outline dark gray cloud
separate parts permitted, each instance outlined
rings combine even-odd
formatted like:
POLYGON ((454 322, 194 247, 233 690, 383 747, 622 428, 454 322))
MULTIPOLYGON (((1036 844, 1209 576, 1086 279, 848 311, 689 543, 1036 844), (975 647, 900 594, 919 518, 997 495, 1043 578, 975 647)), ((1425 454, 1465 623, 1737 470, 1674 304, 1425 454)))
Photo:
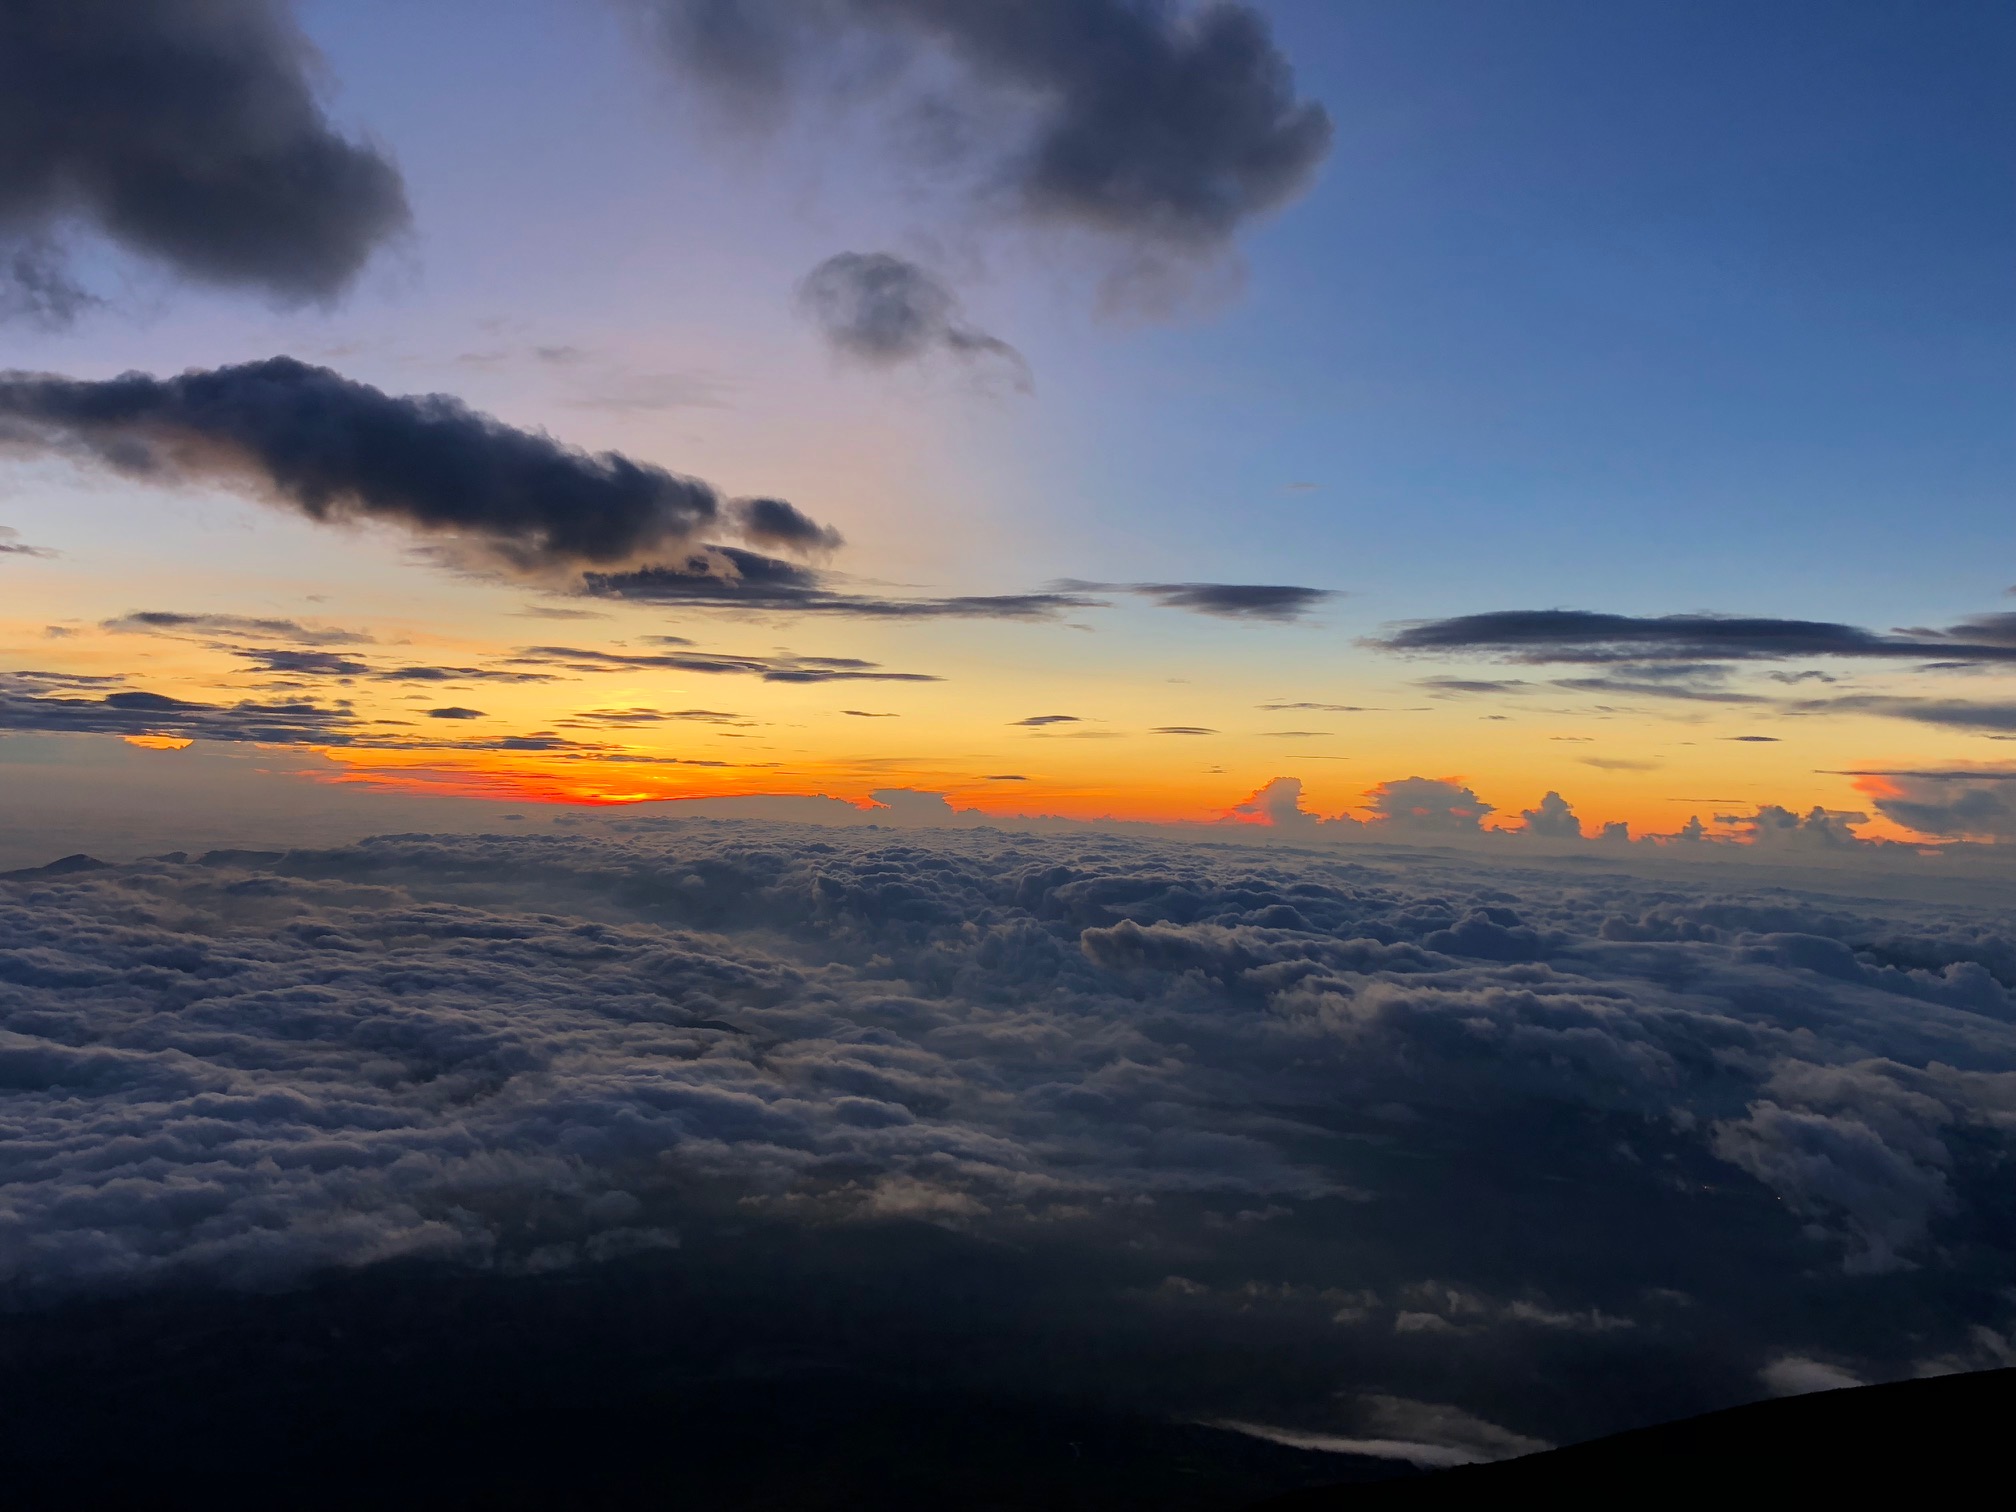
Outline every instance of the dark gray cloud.
POLYGON ((645 603, 879 619, 970 618, 1016 620, 1052 620, 1067 611, 1102 607, 1099 601, 1080 594, 1057 591, 1021 594, 904 598, 859 593, 832 586, 826 575, 804 566, 736 547, 710 546, 692 552, 682 560, 623 572, 589 572, 582 576, 583 591, 589 595, 645 603))
POLYGON ((991 359, 1010 373, 1019 388, 1030 388, 1027 364, 1015 347, 964 322, 957 297, 941 278, 916 264, 888 253, 842 252, 823 261, 799 284, 798 303, 834 350, 857 361, 884 368, 942 353, 966 360, 991 359))
POLYGON ((1251 218, 1284 205, 1304 191, 1331 145, 1331 122, 1320 106, 1297 98, 1289 65, 1256 8, 1229 0, 1186 6, 1159 0, 815 0, 783 5, 756 0, 634 0, 654 18, 669 55, 695 84, 758 115, 776 118, 807 93, 859 102, 879 83, 911 107, 910 129, 940 167, 964 160, 988 200, 1032 223, 1071 226, 1185 252, 1216 250, 1251 218))
POLYGON ((1066 714, 1047 714, 1026 717, 1012 722, 1015 726, 1033 728, 1043 728, 1056 725, 1082 722, 1080 717, 1066 714))
POLYGON ((279 640, 305 646, 359 645, 372 643, 373 637, 367 633, 338 627, 306 626, 292 619, 251 617, 216 613, 195 614, 163 611, 137 611, 101 622, 101 628, 114 633, 175 634, 215 637, 252 637, 265 640, 279 640))
POLYGON ((487 717, 483 711, 461 706, 445 706, 426 710, 427 717, 440 720, 465 720, 487 717))
POLYGON ((1208 727, 1190 726, 1162 726, 1151 729, 1150 733, 1170 735, 1204 736, 1218 734, 1217 730, 1208 727))
POLYGON ((70 456, 146 481, 240 486, 319 522, 370 521, 390 524, 519 570, 550 571, 622 564, 692 547, 699 533, 746 519, 765 529, 807 520, 773 501, 732 514, 712 486, 612 452, 591 454, 476 412, 449 395, 395 396, 290 358, 279 358, 159 379, 138 372, 99 382, 20 372, 0 373, 0 447, 70 456))
POLYGON ((23 541, 18 530, 0 525, 0 556, 13 556, 43 558, 51 558, 57 554, 53 549, 36 546, 23 541))
MULTIPOLYGON (((1988 1361, 2008 1344, 2006 1145, 2016 1114, 2016 939, 1994 901, 1859 901, 1787 887, 1491 863, 1422 850, 1325 852, 920 827, 846 830, 633 818, 620 835, 386 838, 343 850, 171 860, 0 879, 2 1273, 19 1304, 87 1290, 289 1285, 331 1268, 411 1285, 436 1260, 506 1276, 563 1273, 581 1303, 627 1266, 639 1293, 665 1282, 694 1329, 716 1291, 751 1276, 773 1322, 800 1299, 889 1344, 888 1364, 923 1385, 963 1370, 1026 1393, 1107 1392, 1147 1414, 1405 1441, 1486 1456, 1739 1401, 1775 1360, 1824 1359, 1865 1380, 1988 1361), (780 1288, 765 1268, 779 1256, 820 1256, 826 1268, 780 1288), (1633 1394, 1574 1388, 1627 1378, 1633 1394)), ((895 790, 868 821, 885 827, 937 797, 895 790)), ((780 1325, 753 1335, 764 1349, 820 1367, 780 1325)))
POLYGON ((544 667, 584 674, 610 673, 631 670, 668 670, 707 674, 756 676, 771 682, 798 684, 857 681, 898 682, 941 682, 936 675, 884 671, 877 663, 855 658, 783 655, 740 655, 674 650, 661 653, 612 652, 557 646, 520 647, 512 660, 516 666, 544 667))
POLYGON ((375 248, 408 223, 401 176, 385 155, 337 135, 310 90, 313 51, 279 0, 11 0, 0 12, 0 235, 15 244, 0 262, 0 310, 58 323, 91 301, 66 271, 58 240, 71 226, 85 227, 187 279, 265 292, 287 302, 329 300, 349 286, 375 248))
POLYGON ((1119 592, 1145 597, 1159 605, 1229 619, 1287 622, 1300 619, 1309 611, 1337 595, 1334 591, 1290 585, 1210 583, 1106 583, 1064 579, 1051 586, 1065 592, 1119 592))

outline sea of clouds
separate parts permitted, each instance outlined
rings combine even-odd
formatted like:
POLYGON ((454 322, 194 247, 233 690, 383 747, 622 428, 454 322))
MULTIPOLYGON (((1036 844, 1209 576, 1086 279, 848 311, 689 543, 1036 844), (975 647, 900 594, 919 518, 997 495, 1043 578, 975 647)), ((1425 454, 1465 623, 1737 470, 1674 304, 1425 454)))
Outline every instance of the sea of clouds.
POLYGON ((337 849, 167 859, 0 879, 0 1283, 15 1307, 178 1287, 270 1288, 394 1260, 529 1276, 705 1262, 710 1234, 757 1234, 826 1287, 869 1252, 923 1338, 942 1321, 978 1343, 948 1370, 1040 1390, 1046 1374, 1166 1413, 1470 1458, 1808 1386, 2008 1362, 2016 1224, 2008 1160, 2016 1117, 2016 923, 2006 911, 1597 866, 1088 835, 836 828, 691 820, 580 836, 386 837, 337 849), (945 1256, 983 1256, 988 1288, 945 1256))

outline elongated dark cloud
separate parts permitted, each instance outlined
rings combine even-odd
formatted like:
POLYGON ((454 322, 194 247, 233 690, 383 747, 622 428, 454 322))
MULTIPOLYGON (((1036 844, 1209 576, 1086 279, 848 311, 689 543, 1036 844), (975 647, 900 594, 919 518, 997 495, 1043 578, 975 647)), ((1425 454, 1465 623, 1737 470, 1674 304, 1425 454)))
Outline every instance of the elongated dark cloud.
POLYGON ((378 245, 405 226, 409 217, 399 172, 381 153, 338 136, 310 90, 312 50, 278 0, 10 0, 0 11, 0 233, 17 247, 0 265, 0 308, 59 323, 91 299, 72 282, 52 241, 73 226, 86 227, 190 280, 262 291, 288 302, 327 300, 344 291, 378 245))
POLYGON ((1918 630, 1885 635, 1841 623, 1700 614, 1639 617, 1574 610, 1554 609, 1489 612, 1407 625, 1369 645, 1391 652, 1480 655, 1529 664, 1769 661, 1803 656, 1961 662, 2016 662, 2016 643, 2004 616, 1965 621, 1949 630, 1918 630))
POLYGON ((1287 622, 1301 618, 1305 613, 1336 596, 1335 591, 1290 585, 1215 583, 1111 583, 1064 579, 1051 586, 1061 591, 1127 593, 1147 598, 1159 605, 1229 619, 1287 622))
POLYGON ((885 619, 969 618, 1015 620, 1052 620, 1067 611, 1102 607, 1100 601, 1081 594, 1057 591, 1017 594, 903 598, 853 592, 831 586, 825 574, 791 562, 734 547, 712 546, 693 552, 680 562, 659 564, 624 572, 588 572, 582 576, 583 592, 593 596, 647 603, 885 619))
POLYGON ((368 521, 388 524, 524 571, 565 571, 623 563, 692 547, 699 533, 741 520, 776 537, 817 528, 779 500, 728 507, 712 486, 612 452, 592 454, 480 414, 447 394, 396 397, 323 368, 280 357, 161 379, 137 373, 99 382, 20 372, 0 373, 0 445, 22 451, 66 455, 145 481, 238 486, 319 522, 368 521))
POLYGON ((1331 144, 1331 122, 1321 107, 1296 97, 1290 67, 1257 9, 1228 0, 1193 5, 1157 0, 654 0, 634 0, 653 17, 671 58, 695 84, 760 115, 779 116, 803 95, 860 101, 866 80, 881 80, 913 113, 938 165, 964 160, 987 199, 1032 223, 1065 225, 1186 251, 1218 249, 1246 221, 1291 201, 1306 188, 1331 144), (871 55, 877 67, 853 66, 871 55))
POLYGON ((1013 346, 964 322, 957 297, 941 278, 916 264, 888 253, 842 252, 826 259, 809 273, 798 288, 799 304, 834 350, 851 359, 874 366, 888 367, 941 353, 964 359, 990 359, 1006 368, 1020 388, 1029 388, 1028 364, 1013 346))

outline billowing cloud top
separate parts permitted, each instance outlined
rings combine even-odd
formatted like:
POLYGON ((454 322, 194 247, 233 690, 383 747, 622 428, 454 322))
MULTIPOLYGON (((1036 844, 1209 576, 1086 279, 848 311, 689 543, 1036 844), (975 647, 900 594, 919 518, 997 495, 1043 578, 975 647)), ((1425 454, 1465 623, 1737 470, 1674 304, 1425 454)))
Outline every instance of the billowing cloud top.
POLYGON ((59 321, 90 297, 71 282, 50 237, 74 217, 134 251, 194 280, 260 289, 289 301, 329 299, 351 282, 375 247, 407 223, 401 176, 384 155, 336 135, 308 86, 311 50, 278 0, 11 0, 0 12, 0 234, 18 241, 0 281, 0 308, 59 321))
MULTIPOLYGON (((565 569, 620 563, 690 545, 696 534, 728 519, 722 498, 711 485, 611 452, 592 454, 505 424, 442 394, 399 397, 289 358, 160 377, 136 373, 100 382, 21 372, 0 373, 0 444, 80 456, 130 476, 167 481, 236 483, 317 520, 370 519, 469 546, 522 570, 565 569)), ((780 500, 738 504, 740 521, 767 542, 833 544, 814 523, 780 500)))
POLYGON ((1349 858, 1131 840, 639 822, 627 838, 386 839, 339 851, 68 868, 0 880, 0 1062, 9 1090, 0 1142, 0 1271, 25 1297, 200 1277, 257 1284, 405 1256, 549 1271, 680 1243, 704 1267, 712 1233, 767 1231, 791 1252, 849 1250, 904 1273, 902 1335, 923 1338, 971 1296, 967 1270, 924 1263, 959 1241, 985 1248, 991 1296, 1039 1296, 1045 1344, 1158 1410, 1338 1432, 1339 1392, 1401 1393, 1456 1404, 1534 1439, 1570 1436, 1582 1421, 1530 1378, 1656 1374, 1674 1415, 1746 1394, 1774 1358, 1822 1358, 1863 1377, 1968 1363, 2008 1326, 2004 1149, 2016 1123, 2016 948, 2002 910, 1893 897, 1878 904, 1704 882, 1362 851, 1349 858))

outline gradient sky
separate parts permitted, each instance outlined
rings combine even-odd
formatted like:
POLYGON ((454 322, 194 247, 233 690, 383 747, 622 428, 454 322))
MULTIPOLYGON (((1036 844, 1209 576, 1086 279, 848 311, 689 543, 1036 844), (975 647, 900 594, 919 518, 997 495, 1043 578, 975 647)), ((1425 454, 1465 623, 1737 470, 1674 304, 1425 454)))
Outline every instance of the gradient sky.
MULTIPOLYGON (((75 220, 58 228, 75 279, 103 301, 67 321, 0 326, 7 367, 93 380, 294 356, 392 394, 447 393, 510 424, 793 504, 847 539, 823 567, 836 590, 898 598, 1029 593, 1054 582, 1295 585, 1333 593, 1289 620, 1193 613, 1113 588, 1049 620, 873 619, 771 608, 678 608, 580 598, 563 583, 451 570, 390 528, 318 525, 215 481, 157 486, 18 446, 0 459, 1 670, 93 676, 188 702, 342 698, 389 743, 215 742, 164 718, 146 752, 17 717, 0 753, 14 826, 62 791, 313 806, 332 782, 531 803, 924 789, 991 813, 1209 820, 1284 775, 1319 813, 1359 810, 1377 784, 1415 775, 1460 781, 1510 823, 1553 788, 1586 820, 1667 833, 1695 812, 1835 808, 1999 790, 2016 702, 1994 657, 1943 657, 1938 630, 2004 611, 2015 572, 2016 114, 2016 14, 1997 4, 1281 0, 1263 7, 1301 95, 1328 109, 1335 143, 1307 192, 1150 286, 1133 266, 1138 244, 1003 214, 943 169, 891 149, 885 114, 816 100, 768 132, 734 121, 666 63, 634 8, 580 0, 314 0, 298 9, 333 123, 397 163, 413 219, 336 298, 277 309, 260 291, 187 282, 75 220), (1544 660, 1483 640, 1407 656, 1371 644, 1406 623, 1560 607, 1633 617, 1716 613, 1908 633, 1882 654, 1544 660), (840 251, 894 253, 945 280, 971 325, 1019 351, 1032 381, 986 353, 868 366, 830 348, 793 294, 810 269, 840 251), (749 675, 522 659, 528 645, 644 656, 654 635, 741 657, 844 657, 940 681, 783 683, 749 675), (310 644, 369 664, 544 670, 555 681, 407 683, 259 670, 241 651, 310 644), (225 627, 104 628, 136 611, 293 621, 309 640, 225 627), (544 731, 584 743, 566 751, 497 749, 544 731)), ((2005 838, 2001 817, 1902 824, 1890 809, 1865 834, 2005 838)), ((1969 645, 2011 645, 2009 622, 1983 620, 1969 645)))

